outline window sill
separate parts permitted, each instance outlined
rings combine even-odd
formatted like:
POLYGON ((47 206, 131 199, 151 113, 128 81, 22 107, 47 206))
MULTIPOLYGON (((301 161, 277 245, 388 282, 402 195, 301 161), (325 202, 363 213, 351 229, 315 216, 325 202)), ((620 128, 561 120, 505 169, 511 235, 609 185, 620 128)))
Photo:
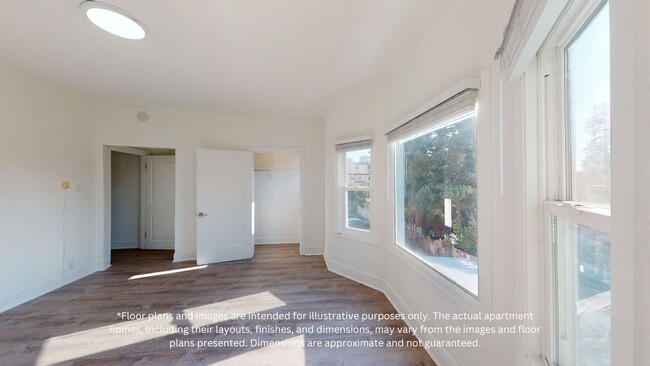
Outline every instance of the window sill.
POLYGON ((360 233, 344 230, 345 231, 336 232, 337 236, 340 238, 359 243, 373 246, 377 247, 379 246, 374 237, 369 233, 360 233))
POLYGON ((436 286, 441 286, 448 292, 452 291, 462 295, 465 299, 470 299, 478 304, 479 298, 478 294, 474 294, 469 290, 458 283, 453 279, 449 277, 436 268, 407 249, 397 244, 391 245, 400 258, 410 265, 409 266, 420 273, 431 283, 435 283, 436 286))

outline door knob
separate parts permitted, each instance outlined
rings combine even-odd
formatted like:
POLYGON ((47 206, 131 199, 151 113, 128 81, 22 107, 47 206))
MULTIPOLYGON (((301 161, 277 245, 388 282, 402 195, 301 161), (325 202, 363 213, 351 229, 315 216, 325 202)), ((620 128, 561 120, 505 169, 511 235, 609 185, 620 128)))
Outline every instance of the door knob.
POLYGON ((204 217, 209 215, 202 212, 200 212, 198 213, 197 214, 198 217, 204 217))

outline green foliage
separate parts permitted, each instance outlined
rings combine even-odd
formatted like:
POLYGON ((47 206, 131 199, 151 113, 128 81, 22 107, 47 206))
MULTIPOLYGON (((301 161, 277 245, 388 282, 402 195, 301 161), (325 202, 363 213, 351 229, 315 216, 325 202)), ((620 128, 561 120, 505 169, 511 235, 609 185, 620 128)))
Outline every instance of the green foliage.
POLYGON ((362 191, 349 191, 348 194, 348 206, 351 210, 352 208, 356 209, 358 207, 364 207, 368 204, 369 196, 368 192, 362 191))
POLYGON ((476 191, 476 149, 475 118, 471 117, 404 143, 405 171, 405 198, 406 222, 419 221, 418 225, 434 236, 454 235, 456 247, 471 254, 477 255, 476 191), (452 227, 451 232, 444 233, 444 199, 452 199, 452 227))
POLYGON ((610 109, 609 103, 594 105, 592 116, 585 122, 583 134, 583 138, 586 142, 582 149, 583 156, 577 167, 576 182, 578 200, 586 202, 609 204, 611 193, 611 174, 610 109))

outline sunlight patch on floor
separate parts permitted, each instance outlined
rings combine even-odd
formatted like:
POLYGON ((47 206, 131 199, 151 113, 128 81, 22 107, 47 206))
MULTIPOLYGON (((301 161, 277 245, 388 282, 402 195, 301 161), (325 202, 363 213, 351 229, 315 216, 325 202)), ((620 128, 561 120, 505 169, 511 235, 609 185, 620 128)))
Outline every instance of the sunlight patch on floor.
POLYGON ((264 312, 287 305, 269 292, 253 294, 184 310, 186 317, 179 326, 175 315, 170 313, 158 314, 150 319, 148 313, 141 313, 145 317, 137 320, 117 321, 113 324, 60 336, 53 337, 44 342, 35 365, 49 365, 62 363, 126 347, 130 349, 141 347, 145 349, 151 346, 146 342, 172 334, 178 334, 182 338, 183 328, 188 326, 203 327, 229 320, 220 318, 220 315, 246 315, 264 312), (186 319, 190 324, 185 323, 186 319))
POLYGON ((269 292, 265 291, 259 293, 226 300, 184 310, 185 313, 192 326, 208 326, 222 321, 226 321, 230 319, 232 314, 243 315, 266 312, 286 305, 287 304, 269 292), (227 315, 229 319, 219 319, 220 316, 227 315))
POLYGON ((207 268, 207 265, 201 265, 203 266, 199 266, 183 268, 171 270, 156 272, 149 273, 131 276, 128 280, 133 280, 152 277, 161 276, 172 274, 185 272, 190 271, 199 270, 207 268))
POLYGON ((304 335, 298 336, 281 340, 274 340, 272 345, 255 349, 221 361, 211 364, 213 366, 228 366, 251 365, 255 365, 259 364, 260 360, 265 360, 267 365, 302 366, 306 365, 305 349, 303 345, 305 341, 304 335))
MULTIPOLYGON (((132 347, 139 343, 147 341, 170 334, 157 332, 155 330, 173 332, 176 327, 171 320, 154 319, 150 320, 146 318, 141 320, 121 321, 110 325, 60 336, 53 337, 44 342, 35 365, 48 365, 61 363, 125 347, 132 347)), ((168 313, 164 316, 174 316, 168 313)))

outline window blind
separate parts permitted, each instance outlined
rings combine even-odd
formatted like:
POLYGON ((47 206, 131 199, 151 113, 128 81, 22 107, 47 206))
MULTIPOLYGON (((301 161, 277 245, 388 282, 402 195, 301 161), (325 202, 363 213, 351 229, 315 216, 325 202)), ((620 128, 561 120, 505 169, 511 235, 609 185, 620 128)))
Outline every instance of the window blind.
POLYGON ((477 101, 478 89, 465 89, 465 90, 428 110, 407 122, 392 130, 386 134, 389 144, 407 137, 416 135, 443 123, 450 121, 469 113, 475 110, 477 101))
POLYGON ((516 0, 509 23, 507 27, 503 41, 500 55, 502 71, 508 81, 517 66, 518 59, 521 55, 523 50, 538 19, 539 15, 539 9, 544 8, 541 0, 516 0))
POLYGON ((341 152, 357 150, 366 149, 372 148, 373 140, 369 138, 365 138, 363 139, 336 143, 336 151, 341 152))
POLYGON ((511 82, 521 77, 529 66, 568 2, 568 0, 516 0, 501 46, 497 53, 501 62, 502 73, 507 83, 511 82))

